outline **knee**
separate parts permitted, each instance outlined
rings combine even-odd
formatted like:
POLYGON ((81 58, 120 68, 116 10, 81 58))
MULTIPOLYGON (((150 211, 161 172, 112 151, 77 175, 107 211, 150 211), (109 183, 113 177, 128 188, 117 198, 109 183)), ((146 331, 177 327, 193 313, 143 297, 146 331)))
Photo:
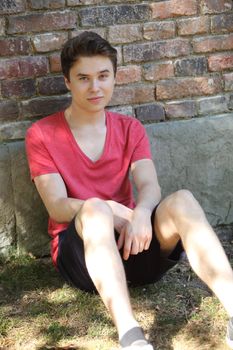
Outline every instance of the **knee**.
POLYGON ((185 189, 184 189, 176 191, 176 192, 170 196, 169 205, 170 203, 169 208, 172 213, 177 214, 189 216, 189 214, 197 212, 200 216, 200 211, 203 211, 202 210, 198 202, 190 191, 185 189))
POLYGON ((87 200, 86 200, 82 206, 81 211, 81 215, 80 215, 82 219, 91 219, 95 217, 96 216, 108 216, 112 217, 113 215, 112 210, 109 205, 105 201, 98 198, 91 198, 87 200))

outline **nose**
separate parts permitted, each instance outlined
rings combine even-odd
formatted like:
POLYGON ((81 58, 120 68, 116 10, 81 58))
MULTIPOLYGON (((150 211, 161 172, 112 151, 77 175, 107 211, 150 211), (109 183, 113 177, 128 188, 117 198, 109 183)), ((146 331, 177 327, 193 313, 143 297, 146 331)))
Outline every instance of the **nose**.
POLYGON ((98 79, 93 79, 91 82, 91 86, 90 87, 92 91, 98 91, 99 89, 99 83, 98 79))

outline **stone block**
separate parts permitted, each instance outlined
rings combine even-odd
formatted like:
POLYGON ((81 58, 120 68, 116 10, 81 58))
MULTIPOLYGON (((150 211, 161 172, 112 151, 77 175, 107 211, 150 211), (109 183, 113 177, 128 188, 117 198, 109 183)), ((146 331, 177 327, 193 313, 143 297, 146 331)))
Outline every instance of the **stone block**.
POLYGON ((12 184, 10 160, 9 147, 5 144, 0 144, 0 184, 1 182, 0 191, 0 209, 1 213, 0 218, 0 255, 6 254, 11 245, 16 241, 15 226, 14 201, 13 195, 12 184))
POLYGON ((36 256, 43 256, 49 254, 49 239, 47 231, 47 214, 45 209, 33 183, 31 182, 27 162, 24 146, 24 141, 20 142, 16 142, 9 144, 9 148, 11 164, 12 186, 14 190, 14 207, 16 224, 17 246, 18 252, 21 253, 29 252, 36 256))
POLYGON ((153 154, 163 195, 163 197, 177 190, 184 188, 190 190, 201 204, 211 224, 215 226, 224 224, 229 225, 233 223, 232 189, 233 167, 233 140, 232 136, 233 132, 233 113, 228 115, 222 115, 197 119, 160 123, 147 125, 146 129, 150 139, 153 154))

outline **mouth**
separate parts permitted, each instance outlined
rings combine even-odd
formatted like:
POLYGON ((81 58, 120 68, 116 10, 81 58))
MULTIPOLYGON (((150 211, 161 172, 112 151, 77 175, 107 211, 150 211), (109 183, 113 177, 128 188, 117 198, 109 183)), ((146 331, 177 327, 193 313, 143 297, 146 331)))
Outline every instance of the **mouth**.
POLYGON ((103 99, 103 96, 98 96, 94 97, 88 98, 88 101, 93 103, 97 103, 103 99))

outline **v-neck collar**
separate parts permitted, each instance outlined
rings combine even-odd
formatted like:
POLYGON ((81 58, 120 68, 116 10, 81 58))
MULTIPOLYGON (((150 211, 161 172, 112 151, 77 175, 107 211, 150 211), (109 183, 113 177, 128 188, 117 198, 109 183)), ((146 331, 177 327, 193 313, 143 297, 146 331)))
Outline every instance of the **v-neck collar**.
POLYGON ((110 121, 109 112, 105 110, 105 114, 106 132, 105 141, 103 151, 101 155, 98 159, 94 161, 85 154, 80 147, 77 142, 66 119, 65 116, 64 111, 61 112, 60 116, 63 124, 67 132, 67 135, 70 142, 74 150, 80 154, 86 161, 92 165, 96 165, 104 159, 107 152, 109 143, 110 141, 111 125, 110 121))

